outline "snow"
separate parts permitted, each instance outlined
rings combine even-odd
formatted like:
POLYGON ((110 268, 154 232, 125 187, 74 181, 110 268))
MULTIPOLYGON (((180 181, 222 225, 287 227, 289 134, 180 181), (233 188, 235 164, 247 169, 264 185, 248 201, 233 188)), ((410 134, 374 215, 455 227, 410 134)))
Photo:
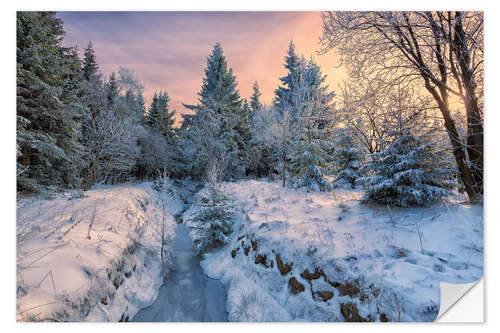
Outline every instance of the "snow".
MULTIPOLYGON (((359 203, 363 193, 355 190, 337 189, 331 192, 313 192, 303 189, 283 188, 277 183, 248 180, 223 184, 223 189, 232 199, 236 217, 228 245, 205 254, 199 266, 190 244, 187 225, 176 225, 174 217, 185 209, 178 193, 187 202, 192 202, 189 194, 196 190, 193 184, 177 188, 166 200, 167 261, 176 268, 158 296, 163 279, 159 256, 162 213, 161 199, 150 183, 131 183, 115 186, 97 186, 86 192, 69 191, 50 198, 39 197, 19 199, 17 205, 17 320, 117 321, 122 320, 219 321, 227 319, 231 321, 342 321, 346 320, 433 321, 439 311, 440 282, 467 283, 480 279, 483 274, 483 206, 466 203, 464 196, 456 194, 444 202, 424 208, 397 208, 359 203)), ((199 209, 196 202, 183 216, 184 222, 199 209)))
POLYGON ((398 208, 360 203, 362 192, 340 189, 325 193, 283 188, 277 183, 269 183, 251 180, 225 184, 224 189, 242 209, 228 247, 206 254, 201 264, 206 274, 223 282, 228 291, 227 310, 231 321, 343 321, 354 315, 353 306, 362 319, 380 321, 433 321, 439 312, 440 282, 455 283, 470 283, 483 277, 483 206, 467 203, 464 196, 456 194, 446 201, 423 208, 398 208), (289 282, 293 276, 306 290, 292 295, 289 282), (284 264, 293 263, 291 271, 282 275, 277 266, 277 253, 284 264), (300 275, 307 269, 309 273, 322 270, 323 276, 309 281, 300 275), (334 296, 324 302, 317 292, 333 292, 334 296), (266 257, 266 265, 259 263, 258 254, 266 257), (248 256, 244 251, 248 247, 248 256))
MULTIPOLYGON (((20 199, 17 203, 17 320, 117 321, 130 319, 139 309, 147 306, 155 300, 163 280, 159 256, 161 241, 162 211, 161 196, 151 188, 152 183, 127 183, 115 186, 99 185, 86 192, 69 191, 48 199, 37 197, 20 199)), ((181 211, 184 205, 175 193, 166 199, 166 228, 166 238, 172 237, 175 222, 173 215, 181 211)))

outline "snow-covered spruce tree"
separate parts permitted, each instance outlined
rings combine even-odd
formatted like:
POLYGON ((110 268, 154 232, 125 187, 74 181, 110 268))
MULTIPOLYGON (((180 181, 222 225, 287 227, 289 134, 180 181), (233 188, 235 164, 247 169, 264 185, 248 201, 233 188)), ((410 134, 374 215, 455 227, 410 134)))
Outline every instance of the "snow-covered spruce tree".
POLYGON ((119 88, 117 80, 116 75, 113 71, 109 77, 108 82, 106 82, 105 89, 108 106, 112 106, 117 103, 117 99, 119 96, 119 88))
POLYGON ((17 175, 18 191, 40 192, 44 187, 51 185, 63 187, 78 187, 81 181, 79 174, 82 167, 81 161, 85 151, 78 140, 81 134, 81 120, 84 115, 84 110, 77 97, 81 77, 80 68, 81 63, 74 48, 64 48, 61 43, 64 34, 62 22, 54 12, 18 12, 16 23, 17 49, 16 53, 17 63, 17 175))
POLYGON ((146 104, 143 96, 142 89, 141 90, 137 92, 136 99, 135 99, 137 107, 136 105, 136 108, 137 112, 141 119, 142 120, 144 120, 144 118, 146 110, 146 104))
POLYGON ((99 72, 99 68, 97 62, 95 51, 93 47, 91 40, 88 44, 87 48, 84 49, 84 56, 82 62, 82 71, 83 79, 88 81, 91 80, 92 76, 97 74, 99 72))
POLYGON ((262 103, 260 101, 261 92, 259 88, 258 82, 256 80, 253 85, 252 87, 253 91, 252 95, 250 99, 250 107, 253 113, 257 112, 257 111, 263 107, 262 103))
POLYGON ((169 111, 169 104, 170 98, 165 90, 162 95, 160 93, 159 104, 160 110, 164 111, 162 115, 158 122, 158 127, 160 128, 160 132, 171 142, 175 135, 174 125, 175 121, 175 110, 169 111))
POLYGON ((159 111, 158 110, 159 108, 158 103, 159 105, 159 99, 158 92, 155 91, 155 92, 151 101, 146 117, 147 121, 150 126, 155 126, 159 111))
POLYGON ((365 194, 362 200, 394 205, 403 207, 418 206, 426 206, 447 196, 454 185, 452 179, 456 172, 443 157, 441 153, 434 150, 434 146, 430 143, 424 144, 419 138, 407 133, 396 140, 385 150, 371 155, 371 159, 366 166, 366 171, 372 175, 359 179, 365 185, 365 194))
POLYGON ((184 160, 193 178, 204 178, 207 172, 207 168, 214 164, 223 164, 221 179, 231 180, 241 176, 245 173, 244 158, 246 123, 242 108, 242 102, 237 87, 236 77, 228 66, 221 45, 217 43, 207 60, 207 65, 200 93, 199 103, 195 105, 183 105, 194 112, 194 116, 190 121, 190 125, 184 127, 181 134, 183 144, 191 147, 184 153, 184 160))
POLYGON ((233 232, 233 227, 235 215, 235 209, 230 198, 224 192, 220 185, 215 182, 216 174, 212 172, 210 178, 205 187, 197 194, 193 213, 189 215, 187 225, 192 228, 190 234, 193 240, 193 245, 194 249, 197 254, 205 253, 211 249, 226 245, 228 243, 230 234, 233 232))
POLYGON ((243 166, 245 169, 245 175, 249 175, 251 174, 256 175, 260 158, 260 152, 255 144, 254 139, 255 135, 258 135, 255 130, 254 125, 254 119, 255 113, 250 105, 246 99, 243 99, 242 106, 242 117, 239 125, 237 126, 237 130, 240 134, 241 140, 240 145, 240 149, 243 160, 243 166))
POLYGON ((265 128, 265 135, 273 144, 274 149, 270 151, 273 162, 272 164, 277 166, 281 175, 281 183, 284 188, 286 184, 286 179, 289 171, 291 147, 294 145, 295 133, 294 131, 297 127, 297 109, 296 105, 298 92, 298 88, 301 78, 301 70, 303 69, 304 59, 296 54, 294 42, 291 40, 288 48, 284 66, 287 71, 286 75, 280 78, 281 84, 275 91, 275 97, 273 101, 268 124, 265 128))
POLYGON ((361 177, 361 170, 363 159, 363 153, 357 148, 351 132, 345 129, 339 129, 335 135, 338 139, 335 145, 333 156, 336 172, 336 177, 332 184, 336 188, 355 188, 357 179, 361 177))
POLYGON ((284 108, 278 109, 273 105, 266 112, 262 112, 259 116, 263 118, 261 123, 263 144, 266 154, 269 158, 269 163, 270 167, 268 177, 272 181, 274 169, 280 175, 282 187, 286 187, 286 181, 289 171, 290 155, 293 142, 292 124, 291 117, 291 112, 289 108, 284 108))
MULTIPOLYGON (((292 112, 295 108, 295 99, 291 97, 296 93, 296 89, 299 84, 301 76, 301 71, 303 60, 295 51, 295 45, 291 39, 288 48, 284 66, 288 73, 285 76, 280 78, 282 85, 275 90, 275 96, 273 103, 277 110, 282 110, 287 109, 292 112)), ((295 114, 290 113, 291 120, 295 120, 295 114)))
POLYGON ((218 137, 218 122, 214 120, 213 113, 205 107, 199 107, 195 114, 188 114, 182 115, 183 121, 179 130, 178 146, 181 147, 183 175, 194 179, 201 180, 206 178, 208 164, 214 164, 216 160, 223 161, 226 156, 225 148, 222 142, 218 137))
POLYGON ((175 120, 175 110, 169 112, 169 104, 170 98, 166 90, 154 94, 152 102, 148 111, 148 121, 151 126, 162 134, 170 141, 173 139, 175 132, 173 127, 175 120))
POLYGON ((307 187, 322 190, 327 190, 331 187, 324 177, 330 161, 329 154, 331 147, 327 133, 332 105, 333 92, 328 92, 328 87, 325 83, 326 76, 322 75, 319 67, 312 59, 307 60, 302 56, 296 55, 295 46, 291 40, 285 59, 285 67, 288 71, 287 75, 281 78, 282 85, 275 90, 276 95, 273 104, 277 113, 276 124, 281 134, 275 137, 281 142, 277 145, 279 152, 279 163, 281 170, 282 185, 285 186, 287 172, 296 178, 294 185, 298 187, 307 187))
POLYGON ((84 159, 85 165, 84 169, 82 170, 83 188, 88 190, 97 180, 97 173, 98 168, 95 147, 95 143, 92 142, 97 133, 97 119, 101 110, 107 107, 106 94, 102 77, 97 61, 95 51, 91 42, 89 42, 87 48, 84 49, 84 54, 81 68, 83 79, 81 83, 81 89, 79 93, 81 103, 86 107, 86 115, 82 122, 82 135, 80 140, 85 148, 86 155, 84 159))
POLYGON ((313 60, 301 61, 300 70, 300 78, 298 84, 294 89, 291 98, 293 112, 296 122, 292 128, 294 139, 290 157, 290 169, 297 179, 293 185, 298 188, 305 187, 311 190, 329 191, 331 187, 325 176, 331 162, 330 152, 332 145, 327 134, 329 125, 334 94, 328 91, 328 87, 325 83, 326 76, 322 75, 319 67, 313 60))
POLYGON ((264 107, 260 101, 261 92, 256 81, 253 86, 253 92, 250 103, 251 112, 250 129, 250 138, 247 147, 247 170, 258 178, 265 176, 269 176, 271 171, 272 157, 272 153, 271 144, 264 134, 269 123, 269 112, 268 108, 264 107))

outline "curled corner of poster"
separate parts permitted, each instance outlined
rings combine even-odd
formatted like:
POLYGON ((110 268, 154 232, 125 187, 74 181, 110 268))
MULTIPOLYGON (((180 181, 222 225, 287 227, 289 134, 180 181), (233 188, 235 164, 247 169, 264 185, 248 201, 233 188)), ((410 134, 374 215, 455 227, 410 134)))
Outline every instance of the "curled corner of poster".
POLYGON ((472 283, 462 284, 458 284, 440 283, 440 310, 436 320, 437 322, 460 323, 484 323, 484 283, 483 279, 481 279, 472 283))

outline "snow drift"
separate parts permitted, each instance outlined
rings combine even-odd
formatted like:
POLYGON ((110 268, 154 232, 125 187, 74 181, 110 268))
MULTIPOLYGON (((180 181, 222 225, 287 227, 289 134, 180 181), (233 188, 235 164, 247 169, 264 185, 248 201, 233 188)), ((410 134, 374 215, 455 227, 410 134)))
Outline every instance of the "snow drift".
POLYGON ((425 208, 404 209, 360 204, 361 192, 342 190, 326 193, 313 193, 280 187, 279 184, 254 181, 242 181, 235 183, 225 183, 225 190, 241 208, 230 243, 226 247, 206 254, 201 266, 209 276, 220 279, 227 287, 229 320, 241 321, 434 321, 439 311, 440 282, 469 283, 483 276, 483 227, 482 206, 467 203, 459 194, 445 202, 425 208))
MULTIPOLYGON (((141 308, 151 304, 155 299, 162 281, 162 266, 160 261, 161 233, 163 214, 165 210, 165 239, 171 236, 175 221, 173 216, 182 210, 183 205, 176 193, 170 191, 163 207, 160 194, 152 189, 151 183, 129 184, 115 186, 101 186, 85 192, 66 192, 47 199, 40 197, 20 199, 17 203, 17 321, 127 321, 141 308)), ((167 240, 166 261, 168 265, 168 244, 167 240)))

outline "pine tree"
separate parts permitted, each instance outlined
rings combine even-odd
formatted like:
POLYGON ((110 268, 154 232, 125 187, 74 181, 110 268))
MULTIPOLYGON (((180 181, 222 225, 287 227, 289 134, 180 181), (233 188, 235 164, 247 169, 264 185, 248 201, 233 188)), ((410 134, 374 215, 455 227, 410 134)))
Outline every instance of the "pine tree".
POLYGON ((148 120, 149 124, 163 135, 170 141, 175 135, 175 131, 173 126, 175 122, 175 110, 169 112, 169 104, 170 98, 168 95, 167 91, 160 91, 159 93, 155 92, 148 113, 148 120))
POLYGON ((147 117, 147 121, 150 126, 156 126, 156 121, 159 115, 159 104, 158 106, 159 99, 158 94, 159 93, 155 92, 151 101, 151 103, 148 110, 147 117))
POLYGON ((93 76, 98 75, 99 71, 99 69, 96 58, 95 51, 93 48, 92 42, 89 42, 88 46, 84 50, 84 55, 82 63, 82 67, 83 79, 89 81, 91 80, 93 76))
POLYGON ((112 106, 116 104, 116 100, 119 95, 119 88, 115 73, 113 72, 109 75, 109 79, 106 86, 106 94, 108 105, 108 106, 112 106))
POLYGON ((183 105, 196 113, 189 131, 189 136, 193 145, 192 155, 186 158, 192 163, 193 177, 205 177, 207 167, 211 168, 216 164, 220 170, 220 177, 224 179, 234 179, 244 174, 244 138, 244 116, 242 108, 242 102, 237 87, 236 78, 227 63, 221 45, 217 43, 208 59, 199 99, 198 105, 183 105))
POLYGON ((99 111, 107 105, 106 94, 101 74, 97 63, 95 51, 92 46, 92 42, 89 42, 88 47, 84 51, 84 56, 82 60, 82 65, 81 69, 82 75, 82 86, 79 94, 82 103, 88 110, 87 118, 83 123, 83 129, 82 142, 88 143, 88 133, 98 115, 99 111))
POLYGON ((424 144, 421 139, 408 133, 397 139, 385 150, 379 153, 372 154, 371 159, 365 168, 371 175, 360 180, 365 186, 365 194, 362 201, 372 201, 404 207, 415 206, 426 206, 448 195, 453 186, 452 178, 456 172, 443 157, 441 152, 437 152, 432 144, 424 144))
POLYGON ((337 133, 338 140, 335 146, 333 156, 336 166, 337 174, 332 186, 336 188, 345 188, 343 187, 355 188, 356 182, 361 176, 360 168, 362 167, 362 161, 363 155, 356 146, 352 138, 352 134, 348 131, 344 129, 340 129, 337 133))
POLYGON ((18 173, 17 182, 19 190, 37 192, 49 185, 65 187, 78 187, 81 180, 79 176, 80 161, 83 155, 83 148, 78 140, 81 132, 80 122, 83 115, 77 96, 80 79, 80 62, 75 49, 62 47, 63 30, 62 21, 52 12, 17 12, 17 161, 18 173))
POLYGON ((159 112, 160 117, 157 120, 157 125, 163 135, 170 141, 172 140, 175 134, 174 126, 175 120, 175 110, 169 112, 169 104, 170 98, 168 95, 167 91, 163 91, 159 96, 158 104, 159 112))
POLYGON ((325 153, 325 148, 322 141, 314 139, 301 138, 294 148, 291 157, 292 161, 291 165, 295 172, 298 179, 293 185, 298 188, 305 187, 314 191, 328 191, 332 188, 325 178, 327 172, 327 166, 329 161, 325 153))
POLYGON ((145 101, 143 96, 142 91, 139 91, 137 95, 136 101, 138 106, 138 113, 143 116, 145 115, 146 110, 146 106, 145 101))
MULTIPOLYGON (((275 90, 275 98, 273 102, 278 110, 282 110, 285 108, 293 108, 295 105, 294 101, 292 97, 296 91, 296 88, 299 86, 301 77, 301 65, 304 61, 301 57, 296 54, 295 49, 295 45, 291 39, 285 58, 285 62, 284 66, 287 70, 287 75, 280 78, 282 85, 275 90)), ((295 116, 291 113, 291 115, 294 120, 295 116)))
POLYGON ((212 179, 196 196, 196 207, 199 208, 190 213, 186 214, 187 218, 186 224, 192 229, 190 233, 193 243, 194 250, 198 255, 207 252, 211 249, 226 245, 229 241, 229 237, 234 230, 233 229, 235 210, 230 198, 225 194, 220 186, 212 179))
POLYGON ((241 139, 239 146, 240 153, 243 157, 244 161, 245 173, 247 175, 251 173, 255 172, 255 151, 252 151, 252 144, 251 142, 254 135, 256 135, 253 127, 254 119, 254 113, 250 105, 246 99, 243 99, 242 106, 242 116, 239 124, 237 125, 236 129, 238 132, 241 139))
POLYGON ((250 103, 250 107, 253 113, 258 112, 256 111, 263 107, 262 103, 260 101, 261 91, 260 93, 258 82, 256 81, 253 85, 253 93, 251 97, 250 103))
POLYGON ((330 112, 332 107, 333 93, 328 91, 328 87, 325 83, 326 77, 322 74, 318 65, 312 59, 302 62, 299 68, 300 74, 299 82, 290 98, 294 106, 290 110, 292 114, 291 118, 293 138, 290 160, 290 169, 297 178, 295 186, 324 191, 330 190, 330 185, 325 178, 331 162, 330 152, 332 145, 327 134, 330 118, 330 112))

